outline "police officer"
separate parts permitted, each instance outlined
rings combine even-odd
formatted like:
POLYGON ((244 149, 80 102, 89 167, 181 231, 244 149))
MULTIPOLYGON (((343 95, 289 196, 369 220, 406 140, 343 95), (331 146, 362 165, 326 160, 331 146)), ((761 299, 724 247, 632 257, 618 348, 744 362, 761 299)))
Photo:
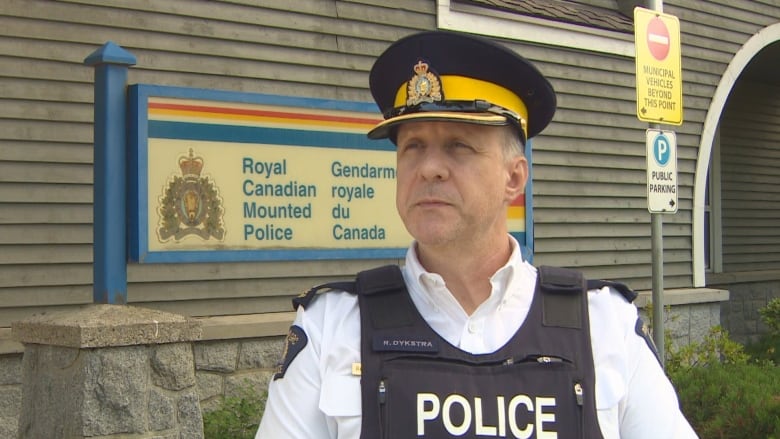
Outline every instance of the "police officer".
POLYGON ((577 271, 533 266, 524 259, 518 243, 507 232, 506 215, 509 204, 523 193, 529 172, 522 145, 545 128, 555 112, 556 100, 552 86, 530 63, 502 45, 462 34, 436 31, 411 35, 392 44, 376 61, 370 73, 370 89, 385 119, 367 134, 372 139, 390 138, 397 146, 397 211, 414 239, 402 268, 387 266, 361 273, 356 280, 315 288, 295 301, 298 313, 287 337, 284 355, 270 386, 266 408, 256 437, 264 439, 300 438, 372 439, 421 437, 436 438, 696 438, 678 407, 677 397, 642 330, 631 291, 617 283, 584 281, 577 271))

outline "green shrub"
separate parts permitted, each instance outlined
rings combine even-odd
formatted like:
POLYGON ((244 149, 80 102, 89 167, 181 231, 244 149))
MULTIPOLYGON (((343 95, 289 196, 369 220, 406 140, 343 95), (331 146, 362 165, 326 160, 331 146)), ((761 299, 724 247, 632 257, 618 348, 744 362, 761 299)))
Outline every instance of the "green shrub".
POLYGON ((755 342, 747 344, 745 347, 745 351, 758 362, 764 362, 776 364, 780 364, 780 334, 768 334, 763 336, 755 342))
POLYGON ((205 439, 254 439, 265 405, 265 394, 259 394, 250 384, 240 389, 238 396, 230 397, 223 397, 217 409, 203 414, 204 430, 205 439))
POLYGON ((771 334, 780 336, 780 298, 776 298, 770 301, 769 301, 767 305, 758 311, 763 321, 769 328, 771 334))
POLYGON ((677 374, 693 367, 702 367, 719 364, 745 364, 750 360, 750 356, 744 351, 744 346, 730 339, 727 331, 718 325, 710 328, 707 335, 699 342, 694 342, 678 348, 672 345, 670 335, 665 333, 665 345, 670 347, 666 352, 665 358, 666 362, 665 367, 668 374, 673 378, 677 374))
POLYGON ((780 439, 780 369, 770 361, 754 360, 744 346, 730 339, 727 331, 719 326, 711 327, 708 333, 701 341, 678 347, 672 346, 670 334, 666 333, 665 344, 668 348, 666 354, 666 370, 677 391, 683 413, 702 439, 755 439, 780 439))
POLYGON ((761 336, 757 341, 747 344, 745 348, 750 355, 758 361, 771 362, 775 364, 780 364, 780 297, 772 300, 764 307, 758 310, 762 320, 766 324, 769 329, 768 333, 761 336))
POLYGON ((744 363, 720 364, 715 363, 702 367, 693 367, 678 371, 675 375, 673 381, 677 390, 682 410, 701 439, 753 439, 757 438, 780 439, 780 368, 769 365, 748 364, 744 363))

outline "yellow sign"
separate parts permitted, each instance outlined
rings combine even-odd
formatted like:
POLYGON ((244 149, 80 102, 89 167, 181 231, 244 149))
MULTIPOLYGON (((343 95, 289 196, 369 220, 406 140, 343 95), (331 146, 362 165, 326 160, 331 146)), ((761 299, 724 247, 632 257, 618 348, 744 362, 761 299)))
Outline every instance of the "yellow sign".
POLYGON ((148 139, 149 168, 148 179, 151 195, 148 200, 149 242, 149 251, 222 249, 347 248, 407 247, 411 240, 395 211, 395 155, 393 151, 349 149, 171 139, 148 139))
POLYGON ((637 118, 647 122, 679 125, 683 122, 681 62, 680 25, 677 17, 659 12, 638 7, 634 10, 636 65, 637 118))

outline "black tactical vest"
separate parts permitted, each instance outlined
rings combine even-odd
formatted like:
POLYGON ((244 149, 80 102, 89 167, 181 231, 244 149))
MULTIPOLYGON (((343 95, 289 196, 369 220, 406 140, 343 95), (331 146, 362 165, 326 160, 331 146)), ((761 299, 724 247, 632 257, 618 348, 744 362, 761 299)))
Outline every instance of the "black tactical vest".
POLYGON ((295 305, 307 305, 321 288, 340 289, 358 294, 361 316, 361 335, 362 439, 451 438, 580 438, 595 439, 602 438, 596 414, 595 399, 595 374, 592 355, 588 315, 587 290, 604 284, 621 285, 604 282, 589 285, 578 271, 541 266, 532 304, 525 322, 505 345, 494 353, 473 355, 454 347, 432 330, 414 306, 399 268, 393 264, 359 273, 355 282, 332 283, 315 288, 294 301, 295 305))

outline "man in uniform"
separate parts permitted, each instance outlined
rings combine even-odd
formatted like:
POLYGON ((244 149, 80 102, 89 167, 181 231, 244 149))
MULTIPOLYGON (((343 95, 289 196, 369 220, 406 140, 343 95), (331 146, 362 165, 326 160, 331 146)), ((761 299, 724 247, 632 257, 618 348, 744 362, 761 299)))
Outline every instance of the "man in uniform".
POLYGON ((544 129, 554 115, 556 100, 552 86, 529 62, 500 44, 461 34, 435 31, 416 34, 393 43, 377 60, 370 73, 370 88, 386 119, 368 133, 371 139, 390 138, 397 146, 397 210, 413 240, 403 267, 387 266, 359 274, 356 281, 326 285, 296 299, 297 316, 288 334, 284 357, 270 385, 266 409, 256 437, 261 439, 485 438, 696 438, 680 410, 675 392, 641 327, 630 289, 610 282, 586 282, 576 271, 533 266, 524 259, 518 242, 508 233, 506 215, 509 204, 524 192, 529 167, 522 151, 526 141, 544 129))

